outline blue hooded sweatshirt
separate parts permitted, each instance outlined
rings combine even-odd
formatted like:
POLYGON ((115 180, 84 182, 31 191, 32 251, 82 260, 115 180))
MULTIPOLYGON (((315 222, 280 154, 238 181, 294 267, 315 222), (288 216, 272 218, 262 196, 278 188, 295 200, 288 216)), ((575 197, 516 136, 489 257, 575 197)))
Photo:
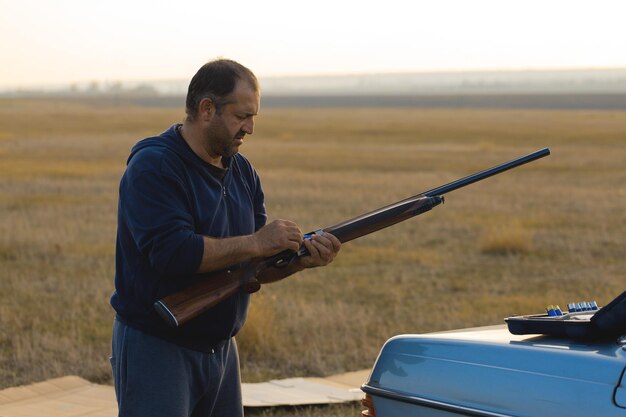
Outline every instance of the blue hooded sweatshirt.
POLYGON ((225 169, 220 169, 204 161, 194 153, 178 132, 180 125, 174 125, 160 135, 142 140, 133 147, 119 188, 115 289, 110 302, 121 321, 144 332, 188 348, 206 352, 233 336, 240 330, 246 318, 250 296, 242 291, 212 308, 179 328, 171 328, 155 311, 153 303, 196 282, 204 277, 197 273, 204 251, 203 235, 218 238, 252 234, 266 224, 264 197, 259 178, 249 161, 239 153, 223 160, 225 169))

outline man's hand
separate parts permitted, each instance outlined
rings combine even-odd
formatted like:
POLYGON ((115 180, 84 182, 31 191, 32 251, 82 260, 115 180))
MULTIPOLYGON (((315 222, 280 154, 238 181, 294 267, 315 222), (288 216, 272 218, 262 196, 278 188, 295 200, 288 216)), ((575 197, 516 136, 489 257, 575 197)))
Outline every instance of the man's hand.
POLYGON ((302 243, 302 233, 296 224, 292 221, 279 219, 275 220, 261 228, 252 236, 255 247, 255 252, 258 258, 268 257, 286 249, 297 251, 302 243))
MULTIPOLYGON (((304 244, 310 255, 300 257, 294 262, 283 268, 268 268, 264 270, 256 277, 261 284, 265 284, 281 280, 303 269, 327 265, 332 261, 339 251, 342 243, 332 234, 325 232, 322 234, 316 234, 304 240, 304 244)), ((299 240, 302 241, 302 236, 299 236, 299 240)))
POLYGON ((303 242, 310 255, 301 257, 298 259, 298 263, 304 268, 310 268, 320 266, 324 266, 331 263, 340 250, 341 242, 333 235, 327 232, 323 232, 320 234, 313 234, 310 238, 304 239, 303 242))

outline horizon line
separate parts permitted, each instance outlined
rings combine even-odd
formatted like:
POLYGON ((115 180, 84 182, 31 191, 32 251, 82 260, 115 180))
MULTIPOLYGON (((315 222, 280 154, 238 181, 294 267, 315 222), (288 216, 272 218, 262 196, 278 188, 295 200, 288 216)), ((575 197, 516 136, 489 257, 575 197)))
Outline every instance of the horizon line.
MULTIPOLYGON (((384 75, 426 75, 471 74, 518 73, 582 72, 593 71, 626 71, 626 65, 622 66, 581 66, 559 67, 506 67, 492 68, 450 68, 419 70, 390 70, 357 72, 359 71, 344 72, 292 73, 264 75, 256 75, 261 80, 292 79, 357 77, 384 75)), ((134 78, 87 78, 80 80, 63 81, 46 83, 47 82, 37 82, 14 85, 0 85, 0 92, 7 92, 24 90, 43 89, 48 90, 95 83, 108 85, 117 83, 136 84, 178 82, 189 81, 183 77, 147 77, 142 79, 134 78)))

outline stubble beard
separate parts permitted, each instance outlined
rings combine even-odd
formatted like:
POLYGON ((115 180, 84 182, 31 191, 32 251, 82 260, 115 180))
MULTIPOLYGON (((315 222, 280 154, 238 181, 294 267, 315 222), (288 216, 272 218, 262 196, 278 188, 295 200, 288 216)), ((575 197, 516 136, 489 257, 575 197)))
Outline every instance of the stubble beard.
POLYGON ((243 137, 238 134, 234 137, 229 139, 228 142, 224 141, 224 144, 222 148, 222 154, 221 152, 222 157, 227 157, 225 158, 231 157, 238 153, 239 153, 239 146, 235 142, 237 138, 241 138, 243 137))
POLYGON ((236 144, 237 139, 243 139, 246 133, 239 131, 236 135, 232 136, 220 118, 219 123, 209 128, 206 134, 206 141, 212 154, 226 158, 232 157, 239 152, 239 145, 236 144))

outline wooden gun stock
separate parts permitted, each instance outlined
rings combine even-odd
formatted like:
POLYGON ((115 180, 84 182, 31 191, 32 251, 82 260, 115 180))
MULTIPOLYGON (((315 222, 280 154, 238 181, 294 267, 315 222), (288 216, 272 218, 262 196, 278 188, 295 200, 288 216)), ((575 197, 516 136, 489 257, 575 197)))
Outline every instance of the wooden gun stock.
POLYGON ((168 296, 154 303, 155 310, 172 326, 178 327, 224 300, 230 297, 242 289, 249 293, 257 292, 260 288, 260 284, 256 278, 263 264, 251 262, 238 269, 234 270, 229 269, 211 274, 208 278, 200 280, 195 284, 168 296))
MULTIPOLYGON (((287 250, 259 261, 252 261, 239 268, 215 272, 200 280, 195 284, 179 292, 170 295, 154 303, 155 310, 172 326, 178 327, 241 290, 251 293, 258 291, 260 287, 257 277, 262 271, 270 267, 279 268, 287 265, 297 258, 309 255, 303 244, 297 252, 287 250)), ((549 148, 545 148, 530 154, 463 178, 373 211, 322 230, 331 233, 343 243, 382 229, 428 211, 443 202, 442 195, 481 180, 543 157, 550 154, 549 148)))

